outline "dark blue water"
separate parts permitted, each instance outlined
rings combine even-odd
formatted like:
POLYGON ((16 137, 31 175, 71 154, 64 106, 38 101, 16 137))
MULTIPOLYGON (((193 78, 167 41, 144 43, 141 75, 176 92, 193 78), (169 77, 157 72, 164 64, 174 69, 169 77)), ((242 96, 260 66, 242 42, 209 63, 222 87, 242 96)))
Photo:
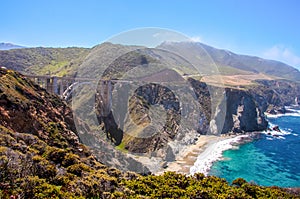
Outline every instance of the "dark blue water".
POLYGON ((210 175, 215 175, 224 178, 230 183, 235 179, 241 177, 250 182, 265 186, 296 187, 300 187, 300 116, 282 116, 275 118, 267 118, 274 125, 279 125, 280 129, 283 130, 282 133, 271 132, 278 135, 274 136, 265 134, 261 135, 260 139, 254 141, 240 146, 239 149, 225 151, 223 154, 224 160, 215 162, 210 172, 210 175))

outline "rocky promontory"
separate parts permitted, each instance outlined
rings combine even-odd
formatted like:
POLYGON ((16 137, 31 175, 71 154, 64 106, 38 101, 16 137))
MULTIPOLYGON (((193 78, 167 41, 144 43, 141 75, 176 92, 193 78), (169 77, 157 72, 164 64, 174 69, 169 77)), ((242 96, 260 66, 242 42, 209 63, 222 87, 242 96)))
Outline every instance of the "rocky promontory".
POLYGON ((300 84, 296 82, 285 80, 257 80, 255 85, 250 88, 249 91, 254 97, 261 110, 264 112, 267 112, 271 114, 283 114, 288 111, 284 108, 287 106, 298 106, 300 101, 297 99, 300 99, 300 84))

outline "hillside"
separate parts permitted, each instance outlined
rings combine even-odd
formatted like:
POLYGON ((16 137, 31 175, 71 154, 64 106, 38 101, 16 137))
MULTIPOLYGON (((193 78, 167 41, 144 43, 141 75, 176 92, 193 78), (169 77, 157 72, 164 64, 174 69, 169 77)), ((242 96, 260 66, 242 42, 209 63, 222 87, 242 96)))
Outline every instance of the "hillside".
MULTIPOLYGON (((112 194, 119 190, 117 183, 120 182, 121 173, 117 170, 110 168, 98 162, 89 149, 81 143, 76 131, 74 123, 71 109, 56 96, 48 93, 19 74, 12 71, 8 71, 0 69, 0 157, 0 198, 7 198, 11 195, 19 196, 23 198, 69 198, 82 196, 89 197, 99 195, 112 194)), ((125 190, 121 187, 122 192, 125 190)))
POLYGON ((157 48, 168 50, 172 52, 177 53, 187 58, 190 62, 196 66, 200 67, 200 70, 208 74, 217 74, 211 71, 211 63, 214 62, 219 68, 220 73, 224 75, 251 74, 255 74, 262 73, 267 75, 296 81, 300 81, 300 72, 296 69, 286 64, 282 63, 278 61, 262 59, 262 58, 244 55, 239 55, 229 51, 217 49, 207 45, 201 43, 189 42, 181 42, 175 43, 169 42, 165 42, 158 46, 157 48))
POLYGON ((83 48, 72 47, 68 48, 45 48, 39 47, 37 48, 33 48, 15 49, 4 51, 0 51, 0 65, 10 69, 29 74, 35 74, 44 75, 48 74, 60 76, 69 75, 74 75, 78 66, 82 63, 84 59, 89 53, 89 49, 83 48))
POLYGON ((153 49, 146 49, 141 46, 133 46, 104 43, 96 46, 90 49, 86 48, 78 48, 74 47, 66 48, 33 48, 5 50, 0 51, 0 65, 18 71, 33 74, 40 74, 44 75, 48 74, 62 76, 66 75, 71 76, 76 74, 81 77, 84 76, 95 76, 95 74, 101 74, 111 64, 122 55, 140 49, 144 49, 142 54, 146 54, 155 59, 170 66, 175 65, 180 65, 184 68, 183 70, 189 74, 194 71, 189 70, 191 64, 198 67, 197 73, 203 76, 212 75, 217 75, 230 76, 234 75, 245 76, 265 76, 265 78, 280 79, 286 79, 296 81, 300 81, 300 72, 293 67, 277 61, 263 59, 258 57, 236 54, 230 51, 217 49, 201 43, 189 42, 165 42, 153 49))
POLYGON ((0 198, 7 198, 155 198, 159 197, 170 198, 214 198, 218 197, 231 198, 297 198, 298 196, 288 192, 284 189, 276 187, 263 187, 248 183, 241 179, 235 180, 232 185, 222 179, 213 176, 207 177, 201 174, 190 176, 169 172, 159 176, 148 175, 144 176, 130 172, 122 172, 118 170, 104 165, 96 159, 89 148, 82 144, 75 127, 71 109, 56 96, 48 93, 18 73, 10 70, 0 69, 0 172, 0 198))

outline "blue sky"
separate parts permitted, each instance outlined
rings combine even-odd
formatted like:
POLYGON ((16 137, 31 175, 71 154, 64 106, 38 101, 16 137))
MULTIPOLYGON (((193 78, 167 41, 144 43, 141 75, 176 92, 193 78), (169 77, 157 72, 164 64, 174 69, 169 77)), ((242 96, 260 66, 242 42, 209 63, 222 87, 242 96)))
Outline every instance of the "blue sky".
POLYGON ((182 33, 196 40, 218 48, 227 49, 237 53, 254 55, 266 58, 279 60, 300 68, 300 1, 294 0, 222 0, 197 0, 179 0, 117 1, 84 0, 80 1, 72 0, 1 0, 0 23, 0 42, 8 42, 28 46, 50 46, 55 47, 78 46, 91 47, 104 41, 112 36, 124 31, 144 27, 155 27, 171 29, 182 33))

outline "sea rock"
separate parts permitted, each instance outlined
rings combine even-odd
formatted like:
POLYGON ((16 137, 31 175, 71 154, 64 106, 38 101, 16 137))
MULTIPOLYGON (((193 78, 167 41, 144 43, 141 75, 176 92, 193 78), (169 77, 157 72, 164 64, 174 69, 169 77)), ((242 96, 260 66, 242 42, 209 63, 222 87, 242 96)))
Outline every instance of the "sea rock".
POLYGON ((281 132, 281 131, 278 125, 275 126, 271 129, 274 131, 281 132))

